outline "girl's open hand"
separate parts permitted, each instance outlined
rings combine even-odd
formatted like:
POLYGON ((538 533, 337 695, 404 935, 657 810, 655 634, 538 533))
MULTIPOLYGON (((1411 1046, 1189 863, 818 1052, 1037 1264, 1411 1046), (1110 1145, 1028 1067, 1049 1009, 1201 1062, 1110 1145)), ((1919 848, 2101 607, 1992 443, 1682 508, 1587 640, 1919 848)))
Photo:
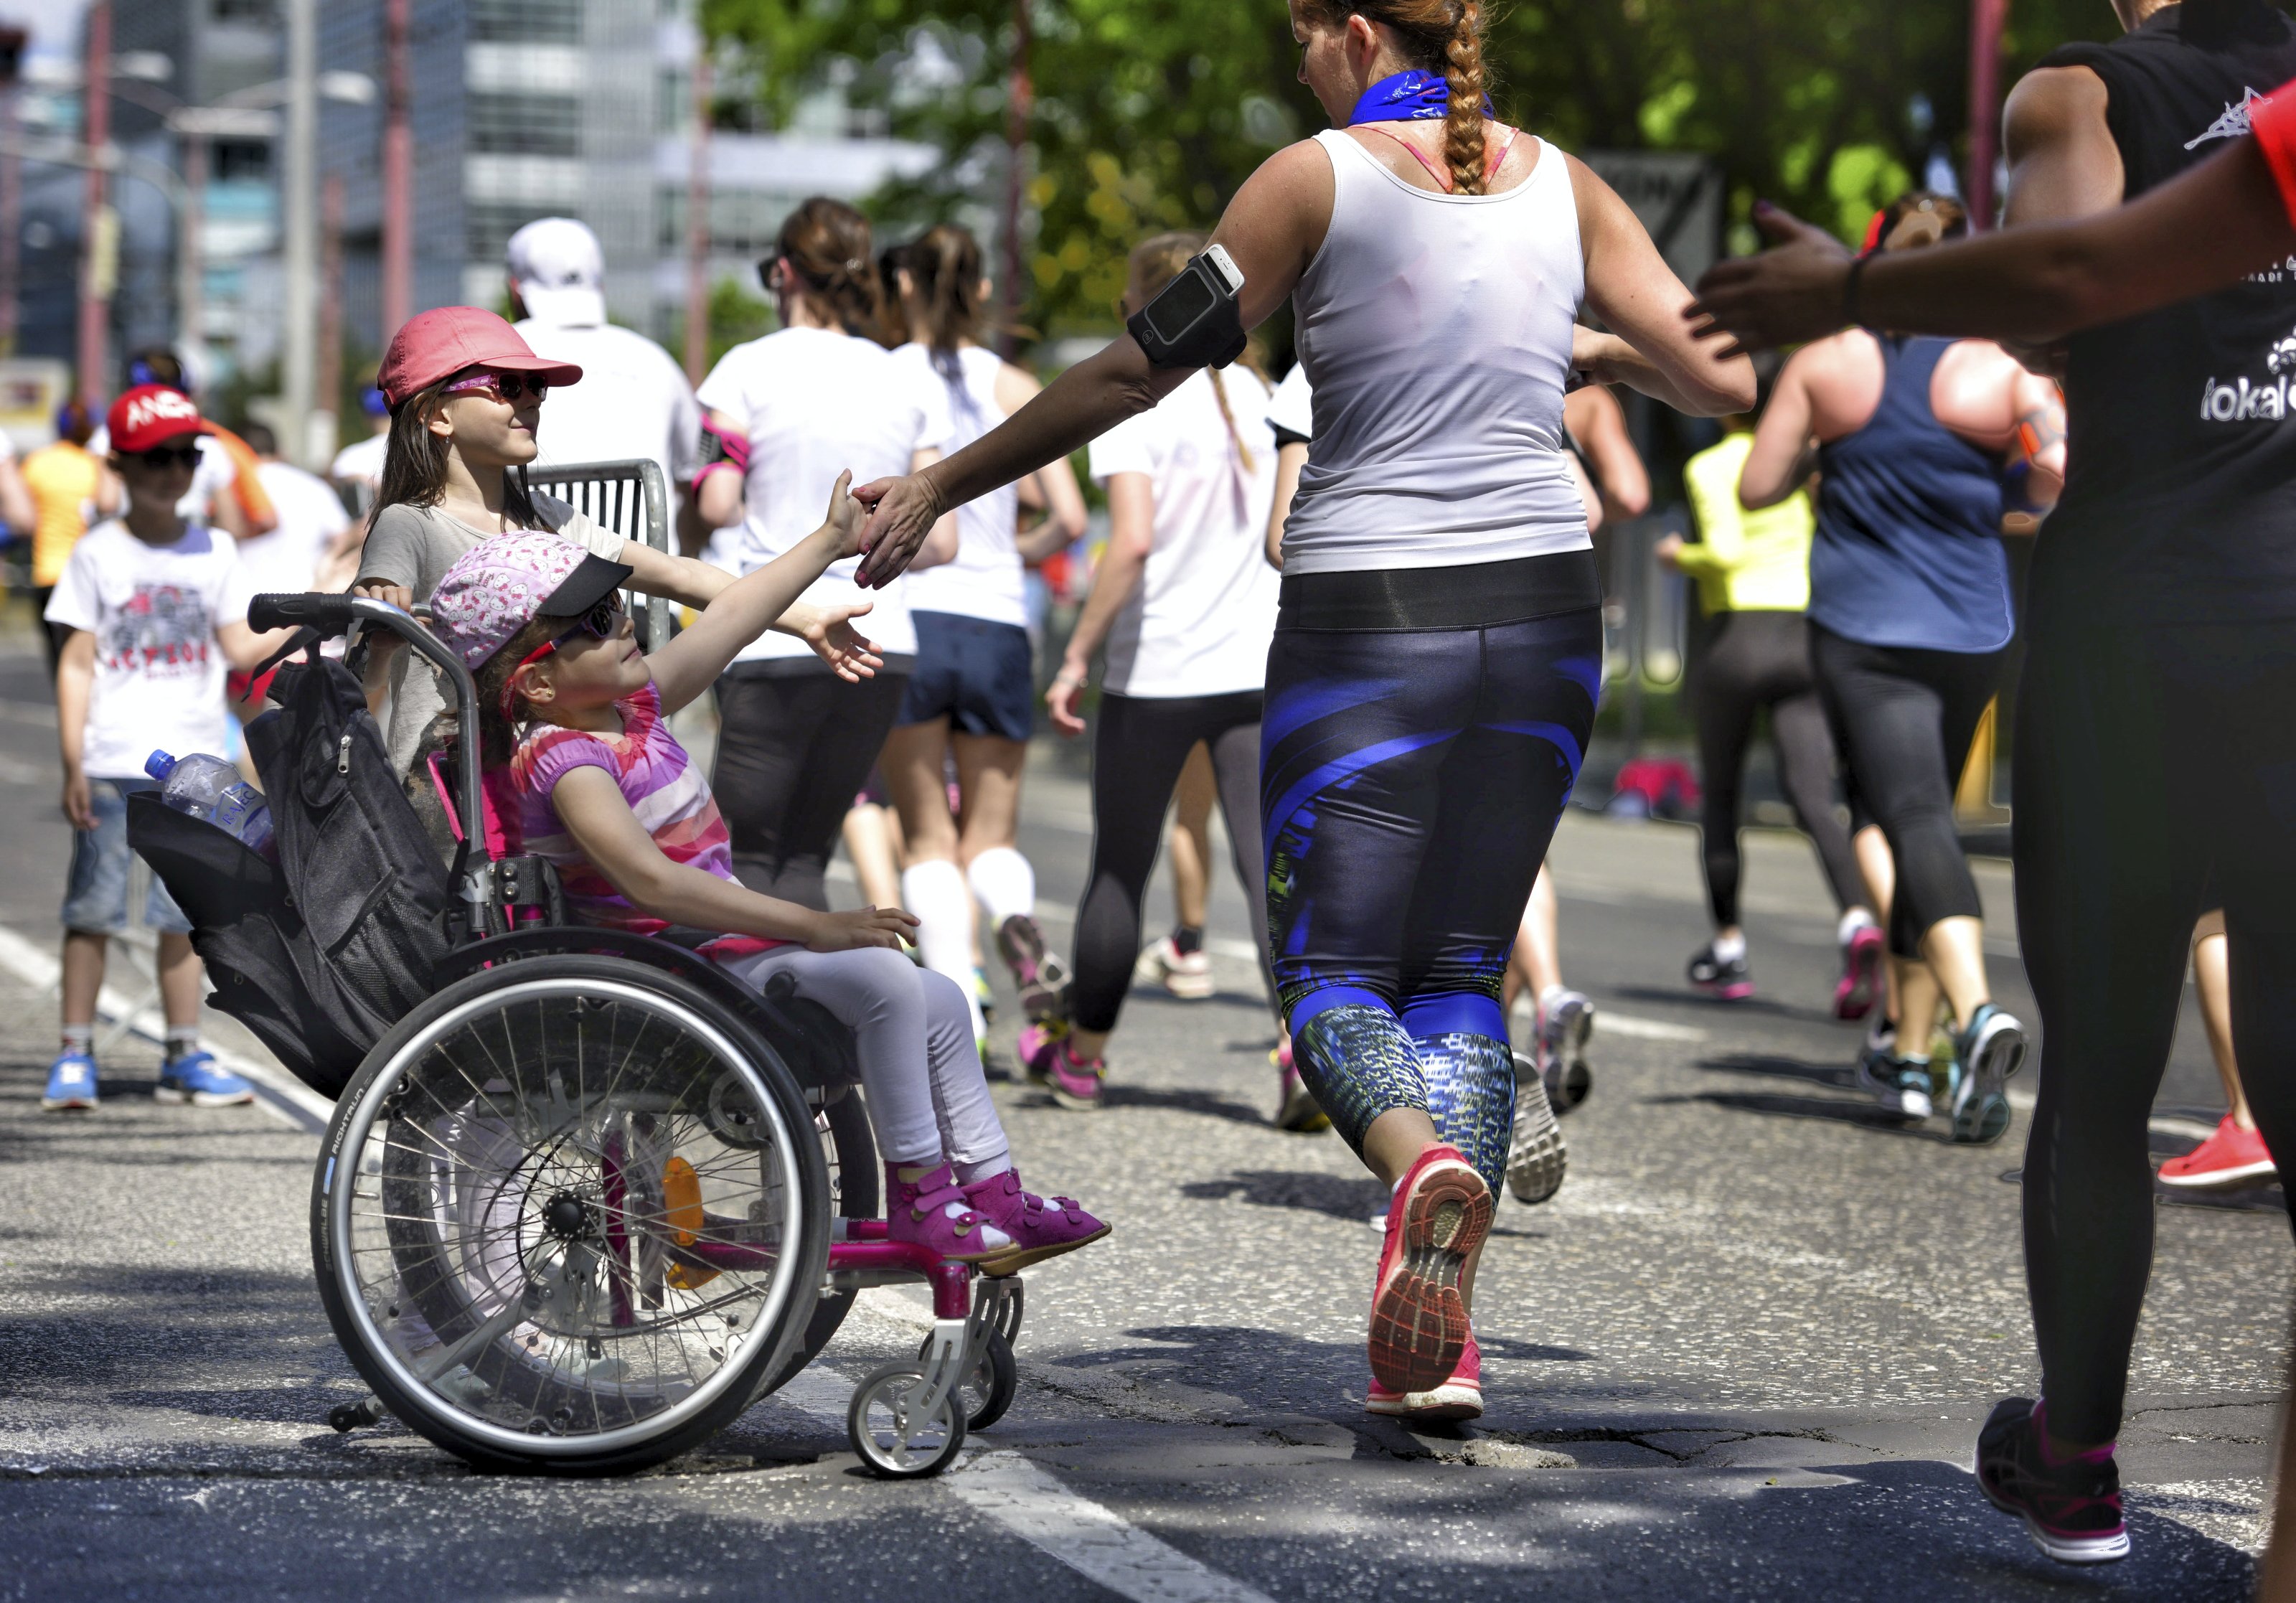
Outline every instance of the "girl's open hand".
POLYGON ((816 915, 813 935, 805 942, 810 951, 829 952, 878 947, 898 950, 909 941, 909 932, 917 927, 918 919, 898 909, 868 908, 816 915))
POLYGON ((839 678, 853 684, 873 677, 884 663, 878 645, 853 629, 851 621, 872 612, 873 602, 808 605, 798 635, 839 678))

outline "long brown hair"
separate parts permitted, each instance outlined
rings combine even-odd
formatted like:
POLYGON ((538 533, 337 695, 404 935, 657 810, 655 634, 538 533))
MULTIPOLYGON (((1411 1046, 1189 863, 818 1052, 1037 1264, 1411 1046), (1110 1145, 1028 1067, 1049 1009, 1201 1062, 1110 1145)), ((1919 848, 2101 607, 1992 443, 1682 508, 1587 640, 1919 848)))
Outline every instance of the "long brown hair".
MULTIPOLYGON (((524 661, 566 627, 567 620, 537 617, 530 620, 473 672, 482 768, 491 770, 507 766, 518 751, 521 726, 530 721, 530 710, 523 695, 510 693, 511 711, 505 717, 504 706, 512 675, 524 661)), ((450 731, 459 719, 451 711, 442 720, 441 733, 450 731)))
MULTIPOLYGON (((443 498, 451 441, 427 426, 444 399, 445 387, 470 371, 466 369, 444 378, 409 397, 392 410, 378 494, 370 517, 394 505, 434 507, 443 498)), ((539 521, 522 468, 504 471, 504 514, 529 528, 537 527, 539 521)))
MULTIPOLYGON (((851 206, 823 195, 804 201, 785 220, 776 239, 776 259, 786 262, 803 284, 806 294, 852 334, 877 339, 883 318, 883 300, 874 265, 871 226, 864 215, 851 206)), ((770 275, 771 260, 760 264, 761 278, 770 275)))
MULTIPOLYGON (((1174 280, 1189 261, 1210 244, 1210 235, 1196 231, 1176 231, 1152 236, 1136 246, 1128 256, 1128 271, 1131 283, 1144 300, 1153 297, 1174 280)), ((1256 463, 1237 426, 1223 375, 1218 369, 1208 369, 1221 415, 1227 427, 1231 440, 1247 473, 1255 471, 1256 463)), ((1264 380, 1256 350, 1248 346, 1240 364, 1264 380)))
POLYGON ((1354 0, 1343 5, 1330 0, 1302 0, 1301 12, 1315 21, 1328 26, 1342 26, 1351 14, 1390 28, 1414 67, 1441 73, 1449 90, 1444 152, 1456 194, 1485 193, 1483 106, 1488 87, 1488 75, 1483 57, 1483 0, 1354 0))
MULTIPOLYGON (((980 292, 984 271, 982 249, 974 234, 958 225, 942 224, 928 230, 915 241, 888 253, 889 265, 897 272, 907 272, 914 290, 914 304, 903 302, 909 338, 929 346, 944 374, 954 374, 957 353, 966 344, 980 342, 985 321, 980 292)), ((888 293, 898 295, 898 280, 888 284, 888 293)))

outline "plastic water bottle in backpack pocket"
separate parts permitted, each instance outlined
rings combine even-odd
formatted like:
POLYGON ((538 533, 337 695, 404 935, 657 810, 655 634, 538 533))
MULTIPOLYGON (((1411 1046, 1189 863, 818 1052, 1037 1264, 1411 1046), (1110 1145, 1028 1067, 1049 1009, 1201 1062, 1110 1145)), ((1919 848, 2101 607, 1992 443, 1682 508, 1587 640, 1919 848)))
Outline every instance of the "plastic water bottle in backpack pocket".
POLYGON ((217 826, 266 859, 275 857, 269 811, 262 793, 242 777, 236 766, 223 759, 203 753, 178 759, 162 751, 154 751, 145 763, 146 773, 160 783, 161 802, 170 808, 217 826))

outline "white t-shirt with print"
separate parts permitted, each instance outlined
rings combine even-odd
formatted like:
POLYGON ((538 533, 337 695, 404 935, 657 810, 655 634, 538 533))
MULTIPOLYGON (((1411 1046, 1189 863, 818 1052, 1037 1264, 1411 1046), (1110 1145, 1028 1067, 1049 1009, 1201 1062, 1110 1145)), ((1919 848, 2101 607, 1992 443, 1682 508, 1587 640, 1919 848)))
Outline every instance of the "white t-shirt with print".
POLYGON ((348 529, 350 521, 338 494, 324 480, 284 462, 264 462, 258 467, 258 476, 279 519, 272 532, 239 542, 239 559, 247 570, 250 594, 307 592, 313 587, 318 564, 332 543, 348 529))
POLYGON ((111 518, 93 527, 75 546, 45 610, 45 621, 87 631, 95 637, 94 676, 83 746, 84 769, 94 778, 143 778, 152 752, 224 755, 227 747, 226 662, 216 637, 219 628, 245 621, 250 592, 232 538, 197 523, 168 545, 151 545, 131 534, 122 521, 111 518))
POLYGON ((1090 474, 1103 484, 1119 473, 1148 474, 1155 494, 1154 543, 1137 588, 1110 629, 1103 689, 1141 697, 1204 696, 1260 689, 1276 620, 1281 577, 1265 560, 1265 537, 1275 496, 1275 440, 1265 416, 1269 391, 1247 368, 1233 367, 1223 373, 1198 372, 1152 410, 1125 420, 1090 448, 1090 474), (1224 418, 1214 383, 1225 382, 1235 429, 1224 418))
MULTIPOLYGON (((744 521, 713 534, 706 559, 736 575, 745 574, 791 549, 821 523, 839 473, 850 469, 854 486, 908 473, 916 450, 944 448, 951 429, 943 388, 872 341, 816 328, 789 328, 737 347, 723 357, 697 392, 702 406, 745 425, 750 450, 744 521)), ((858 627, 889 653, 913 656, 917 647, 902 580, 865 592, 853 582, 857 558, 835 563, 803 596, 814 604, 874 603, 858 627)), ((813 657, 802 640, 769 632, 740 654, 737 662, 813 657)))
MULTIPOLYGON (((1020 627, 1027 624, 1025 576, 1017 544, 1018 491, 1009 484, 957 507, 960 545, 956 557, 947 563, 911 572, 905 580, 910 610, 951 614, 1020 627)), ((943 390, 953 427, 944 450, 952 455, 995 428, 1005 416, 996 399, 996 385, 1004 364, 994 352, 973 346, 955 351, 955 382, 952 382, 931 346, 913 341, 897 349, 892 355, 943 390)))

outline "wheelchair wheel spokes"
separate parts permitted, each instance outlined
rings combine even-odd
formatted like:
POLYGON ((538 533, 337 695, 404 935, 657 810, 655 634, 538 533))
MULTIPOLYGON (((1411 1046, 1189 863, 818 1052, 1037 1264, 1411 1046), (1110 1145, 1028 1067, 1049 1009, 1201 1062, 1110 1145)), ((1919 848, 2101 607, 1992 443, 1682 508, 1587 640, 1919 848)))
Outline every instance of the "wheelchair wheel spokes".
POLYGON ((413 1402, 433 1438, 544 1459, 619 1451, 744 1403, 791 1320, 807 1317, 814 1288, 790 1244, 817 1238, 793 1221, 793 1209, 826 1210, 791 1179, 792 1142, 816 1140, 705 1010, 673 992, 587 979, 509 981, 441 1015, 363 1079, 340 1149, 357 1172, 330 1191, 338 1291, 359 1343, 413 1402), (735 1125, 724 1117, 728 1079, 738 1088, 744 1115, 735 1125))

